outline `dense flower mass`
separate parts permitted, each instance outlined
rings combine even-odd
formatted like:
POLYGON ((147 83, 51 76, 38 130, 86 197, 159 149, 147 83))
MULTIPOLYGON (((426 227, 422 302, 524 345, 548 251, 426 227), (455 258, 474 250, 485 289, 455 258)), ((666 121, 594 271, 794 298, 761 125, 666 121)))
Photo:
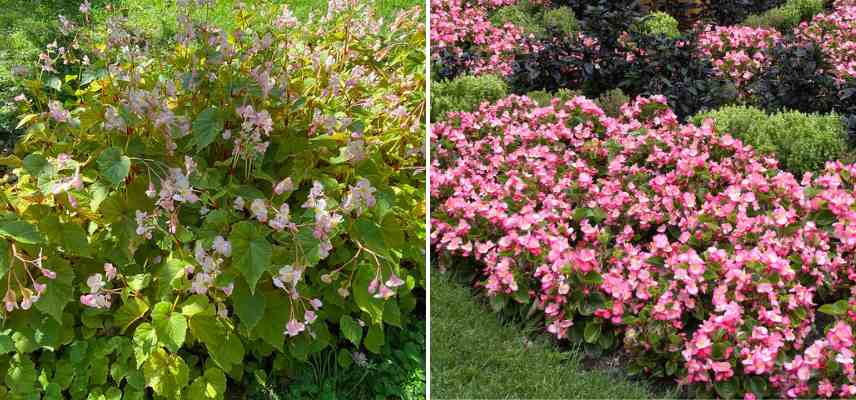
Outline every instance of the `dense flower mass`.
POLYGON ((672 375, 680 382, 727 397, 848 397, 855 390, 853 327, 856 323, 852 286, 856 277, 856 223, 855 166, 830 161, 823 172, 796 177, 779 169, 774 159, 763 157, 730 135, 717 133, 709 119, 700 126, 679 124, 663 98, 638 98, 622 107, 620 117, 608 117, 592 102, 581 97, 540 108, 526 97, 511 96, 472 113, 453 113, 432 128, 432 242, 438 254, 475 259, 482 269, 478 285, 498 302, 534 303, 546 319, 546 330, 560 338, 577 338, 609 349, 618 343, 631 354, 632 368, 658 375, 672 375))
POLYGON ((781 36, 776 30, 767 28, 754 28, 738 26, 711 26, 699 35, 699 47, 705 57, 710 58, 718 74, 729 77, 739 88, 743 88, 764 68, 770 64, 766 52, 781 40, 781 36))
POLYGON ((494 73, 508 76, 512 71, 514 56, 518 51, 527 51, 522 30, 510 23, 497 27, 488 20, 488 9, 516 2, 506 0, 473 2, 465 0, 431 0, 432 19, 430 40, 432 59, 438 59, 443 55, 460 60, 471 74, 487 74, 494 73))
MULTIPOLYGON (((177 33, 170 47, 150 47, 156 40, 128 26, 124 17, 110 15, 106 26, 62 22, 64 35, 40 57, 41 73, 17 76, 28 90, 19 105, 25 130, 14 155, 5 157, 0 218, 0 394, 19 398, 107 396, 113 398, 223 399, 227 380, 238 386, 261 368, 281 375, 320 351, 388 353, 393 339, 412 324, 424 281, 424 90, 425 32, 419 8, 403 11, 387 22, 365 2, 330 0, 326 14, 298 22, 287 6, 236 3, 231 28, 222 30, 203 19, 213 1, 178 1, 177 33)), ((80 5, 87 21, 92 5, 80 5)), ((339 356, 339 366, 355 361, 339 356)))
POLYGON ((834 74, 841 80, 856 78, 856 5, 851 2, 836 2, 835 7, 832 12, 815 16, 812 21, 803 23, 796 29, 799 40, 817 43, 834 68, 834 74))

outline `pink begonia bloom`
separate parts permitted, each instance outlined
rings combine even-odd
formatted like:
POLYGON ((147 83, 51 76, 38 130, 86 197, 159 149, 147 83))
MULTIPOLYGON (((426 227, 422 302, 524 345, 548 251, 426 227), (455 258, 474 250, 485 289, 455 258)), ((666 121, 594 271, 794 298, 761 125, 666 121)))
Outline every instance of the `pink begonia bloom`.
POLYGON ((213 249, 218 253, 225 257, 229 257, 231 254, 231 243, 223 237, 219 235, 214 238, 213 243, 213 249))
POLYGON ((323 306, 323 304, 321 300, 316 298, 314 298, 310 300, 310 303, 314 309, 318 310, 319 309, 323 306))
POLYGON ((110 263, 105 263, 104 265, 104 269, 106 277, 108 281, 112 281, 117 275, 117 269, 110 263))
POLYGON ((385 284, 389 287, 392 288, 396 288, 404 284, 405 282, 395 274, 392 274, 385 284))
POLYGON ((374 295, 375 298, 381 298, 385 300, 395 295, 395 292, 385 285, 380 285, 377 294, 374 295))
POLYGON ((291 319, 287 324, 285 333, 289 336, 292 337, 296 336, 305 330, 305 325, 299 322, 295 319, 291 319))
POLYGON ((256 219, 263 223, 267 222, 268 216, 268 207, 266 201, 262 199, 256 199, 251 202, 250 209, 256 219))
POLYGON ((234 287, 234 283, 229 283, 228 285, 221 288, 222 292, 223 291, 226 296, 231 296, 232 292, 233 294, 234 287))
POLYGON ((291 177, 287 177, 275 185, 274 190, 274 194, 280 195, 286 192, 290 192, 294 190, 293 183, 291 177))
POLYGON ((309 324, 313 323, 316 319, 317 317, 314 311, 310 310, 305 310, 304 317, 305 321, 309 324))
POLYGON ((233 205, 236 210, 241 211, 243 210, 245 206, 245 202, 243 198, 239 196, 234 200, 234 205, 233 205))
POLYGON ((368 287, 368 293, 373 295, 376 291, 377 293, 378 288, 381 283, 381 281, 376 278, 375 277, 370 283, 368 287))

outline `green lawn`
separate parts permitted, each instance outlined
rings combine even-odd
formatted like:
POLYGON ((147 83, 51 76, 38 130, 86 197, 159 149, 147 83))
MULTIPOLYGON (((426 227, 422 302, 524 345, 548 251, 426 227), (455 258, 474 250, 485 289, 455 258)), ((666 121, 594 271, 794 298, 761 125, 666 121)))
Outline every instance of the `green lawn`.
POLYGON ((501 323, 493 312, 473 299, 469 289, 455 282, 449 277, 431 270, 431 351, 430 358, 432 398, 442 399, 457 398, 501 399, 522 398, 649 398, 655 396, 648 384, 632 381, 614 372, 584 370, 576 353, 562 349, 542 335, 529 335, 521 326, 501 323))

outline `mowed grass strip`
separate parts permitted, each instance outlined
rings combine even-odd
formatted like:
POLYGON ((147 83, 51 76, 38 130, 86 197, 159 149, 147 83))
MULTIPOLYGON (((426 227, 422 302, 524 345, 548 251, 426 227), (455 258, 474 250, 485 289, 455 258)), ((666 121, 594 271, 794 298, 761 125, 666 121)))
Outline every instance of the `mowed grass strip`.
POLYGON ((544 336, 530 340, 522 328, 513 324, 503 324, 492 311, 474 299, 469 289, 432 269, 430 290, 431 302, 431 352, 430 357, 431 379, 431 397, 437 399, 537 399, 552 398, 575 399, 606 399, 650 398, 655 396, 648 385, 598 370, 584 370, 576 353, 561 349, 544 336))

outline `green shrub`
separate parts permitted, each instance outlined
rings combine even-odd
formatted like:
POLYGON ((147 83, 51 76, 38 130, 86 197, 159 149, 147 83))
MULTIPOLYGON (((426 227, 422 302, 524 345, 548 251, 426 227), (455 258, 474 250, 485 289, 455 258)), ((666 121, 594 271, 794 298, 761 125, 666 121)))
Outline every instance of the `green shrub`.
POLYGON ((526 96, 540 106, 546 106, 551 104, 554 98, 558 98, 562 103, 579 95, 579 92, 561 87, 557 92, 553 93, 543 90, 534 91, 526 93, 526 96))
POLYGON ((325 16, 301 24, 286 8, 269 4, 237 5, 233 11, 234 29, 224 30, 192 15, 208 14, 209 2, 189 1, 177 11, 187 21, 172 47, 151 48, 149 37, 136 34, 118 17, 104 27, 77 26, 59 40, 66 53, 47 48, 41 72, 17 78, 28 99, 20 103, 25 134, 2 164, 13 169, 0 186, 4 202, 0 210, 0 399, 70 398, 179 399, 243 398, 245 378, 292 377, 318 354, 337 348, 335 363, 363 377, 361 366, 353 366, 353 352, 385 354, 399 349, 401 332, 418 324, 425 284, 424 115, 424 28, 415 8, 378 32, 381 20, 365 5, 342 5, 325 16), (75 75, 54 72, 53 63, 67 62, 75 75))
POLYGON ((490 17, 490 21, 496 26, 500 27, 507 23, 510 23, 520 28, 526 34, 533 34, 537 36, 543 36, 545 32, 545 27, 541 24, 540 15, 540 10, 532 6, 525 0, 516 4, 508 5, 495 10, 490 17))
POLYGON ((483 75, 479 76, 462 76, 450 81, 431 82, 431 112, 432 120, 436 121, 441 120, 447 112, 458 111, 474 111, 484 101, 491 102, 507 96, 508 90, 506 82, 501 78, 495 75, 483 75))
POLYGON ((595 99, 595 103, 599 105, 608 116, 617 117, 620 113, 621 106, 627 103, 630 99, 621 89, 617 88, 603 93, 595 99))
POLYGON ((679 22, 674 17, 664 12, 655 12, 650 14, 642 20, 640 27, 643 33, 653 36, 664 36, 672 38, 680 37, 679 22))
POLYGON ((799 23, 810 19, 824 9, 824 0, 791 0, 778 7, 769 10, 761 14, 751 15, 744 21, 744 25, 756 27, 771 27, 783 32, 788 32, 798 25, 799 23))
POLYGON ((718 131, 728 133, 754 147, 762 153, 774 154, 783 168, 800 176, 805 172, 821 170, 827 161, 837 159, 847 150, 844 128, 839 116, 835 114, 806 114, 794 111, 784 112, 768 115, 759 109, 743 106, 728 106, 715 111, 701 114, 693 117, 693 122, 700 123, 707 117, 713 118, 718 131))
POLYGON ((563 6, 561 7, 549 9, 544 12, 542 19, 544 27, 552 31, 561 33, 567 35, 579 31, 579 24, 573 11, 570 7, 563 6))

